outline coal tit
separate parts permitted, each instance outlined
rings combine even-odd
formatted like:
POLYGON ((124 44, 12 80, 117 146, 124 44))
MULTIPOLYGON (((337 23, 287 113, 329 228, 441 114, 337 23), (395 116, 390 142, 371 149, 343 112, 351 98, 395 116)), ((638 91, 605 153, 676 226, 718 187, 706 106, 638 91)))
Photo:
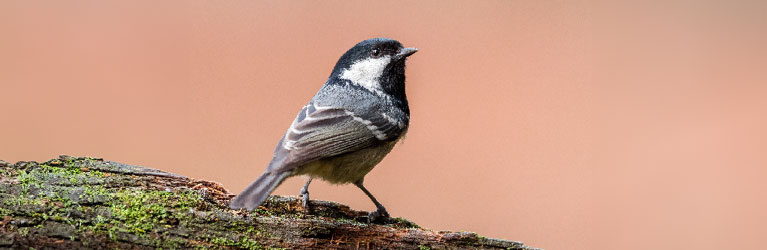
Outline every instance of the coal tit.
POLYGON ((304 208, 307 209, 309 197, 308 187, 314 177, 336 184, 353 183, 367 195, 378 209, 368 215, 370 220, 389 217, 388 212, 363 185, 364 176, 388 154, 396 143, 407 131, 409 125, 410 113, 405 91, 405 62, 407 57, 418 51, 416 48, 404 48, 401 43, 395 40, 383 38, 375 38, 360 42, 343 54, 336 64, 329 78, 308 104, 301 109, 297 116, 275 148, 274 155, 265 172, 233 199, 230 205, 232 209, 254 210, 288 177, 306 174, 310 177, 301 190, 304 208))

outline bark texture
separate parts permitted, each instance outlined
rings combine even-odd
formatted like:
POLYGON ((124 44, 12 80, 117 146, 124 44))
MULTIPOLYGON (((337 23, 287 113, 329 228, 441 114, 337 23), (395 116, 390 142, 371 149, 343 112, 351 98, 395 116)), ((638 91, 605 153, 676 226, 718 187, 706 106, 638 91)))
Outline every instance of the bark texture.
POLYGON ((0 248, 73 249, 81 248, 136 249, 181 249, 190 248, 213 249, 534 249, 517 242, 483 237, 471 232, 431 231, 402 218, 395 218, 376 224, 364 223, 367 212, 351 210, 348 206, 332 202, 310 201, 311 211, 304 211, 299 198, 271 196, 263 206, 251 213, 228 209, 228 204, 233 195, 217 183, 194 179, 154 169, 106 161, 97 158, 62 156, 44 163, 22 162, 10 164, 0 159, 0 248))

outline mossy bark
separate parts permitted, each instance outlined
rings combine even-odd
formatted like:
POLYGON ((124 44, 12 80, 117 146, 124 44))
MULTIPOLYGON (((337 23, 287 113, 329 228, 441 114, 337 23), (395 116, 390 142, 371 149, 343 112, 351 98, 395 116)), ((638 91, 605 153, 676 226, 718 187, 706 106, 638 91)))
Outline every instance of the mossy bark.
POLYGON ((86 248, 153 249, 157 248, 178 249, 184 248, 223 249, 434 249, 532 249, 518 242, 486 238, 467 232, 433 231, 421 228, 405 219, 395 218, 379 224, 363 223, 366 212, 352 210, 347 206, 327 201, 310 201, 311 211, 304 211, 298 198, 271 196, 263 206, 252 213, 228 209, 228 203, 233 196, 217 183, 192 179, 154 169, 128 165, 94 158, 62 156, 44 163, 22 162, 11 164, 0 160, 0 248, 58 248, 65 249, 86 248))

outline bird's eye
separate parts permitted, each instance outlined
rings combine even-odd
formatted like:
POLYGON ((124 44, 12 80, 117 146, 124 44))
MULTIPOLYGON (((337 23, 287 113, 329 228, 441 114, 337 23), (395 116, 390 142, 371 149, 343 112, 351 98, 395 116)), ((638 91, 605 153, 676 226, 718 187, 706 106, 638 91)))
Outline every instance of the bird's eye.
POLYGON ((373 49, 372 51, 371 49, 370 55, 375 58, 379 57, 380 55, 381 54, 379 49, 373 49))

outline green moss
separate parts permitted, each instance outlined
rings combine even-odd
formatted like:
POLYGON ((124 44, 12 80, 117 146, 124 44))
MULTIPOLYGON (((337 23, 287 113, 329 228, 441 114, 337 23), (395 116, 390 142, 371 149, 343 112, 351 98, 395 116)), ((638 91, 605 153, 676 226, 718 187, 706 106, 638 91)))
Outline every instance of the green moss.
POLYGON ((22 227, 24 228, 20 228, 15 231, 20 235, 20 236, 25 237, 30 234, 30 229, 26 227, 22 227))
MULTIPOLYGON (((202 202, 200 196, 192 190, 166 191, 136 189, 114 190, 101 185, 105 176, 103 172, 90 170, 83 166, 83 160, 75 159, 51 160, 48 164, 33 165, 16 171, 15 179, 21 186, 4 199, 0 215, 22 215, 32 219, 34 224, 41 227, 45 221, 56 221, 71 225, 80 233, 89 232, 106 235, 115 241, 121 233, 137 235, 142 237, 151 232, 155 234, 176 224, 181 220, 191 218, 190 209, 199 206, 202 202), (104 211, 100 212, 86 206, 82 206, 77 202, 86 202, 86 204, 101 203, 108 208, 104 211), (94 217, 71 219, 73 214, 100 214, 94 217), (122 223, 114 223, 115 219, 122 223), (75 199, 74 203, 70 198, 75 199)), ((178 248, 184 239, 162 237, 151 245, 166 248, 178 248)), ((15 228, 16 231, 28 232, 27 227, 15 228)), ((85 159, 85 161, 95 161, 95 159, 85 159)))
POLYGON ((117 219, 124 222, 120 227, 120 231, 141 235, 152 230, 160 225, 169 224, 184 218, 191 208, 199 205, 201 198, 195 192, 185 192, 149 191, 124 190, 114 194, 114 198, 117 200, 111 207, 111 214, 117 219))
POLYGON ((266 216, 274 216, 274 213, 272 211, 256 208, 253 212, 259 215, 266 216))
POLYGON ((399 217, 394 217, 396 218, 391 218, 391 220, 396 226, 408 228, 412 228, 421 229, 421 227, 415 223, 403 218, 399 217))
POLYGON ((111 198, 112 194, 107 189, 102 186, 97 186, 85 185, 84 188, 83 193, 79 198, 81 199, 94 201, 101 198, 102 197, 107 197, 111 198))
POLYGON ((73 186, 101 180, 105 175, 103 172, 97 171, 83 171, 82 169, 75 167, 60 167, 43 164, 36 168, 32 168, 28 171, 24 170, 18 170, 17 180, 22 186, 26 188, 44 183, 48 184, 53 183, 63 185, 73 186))
POLYGON ((235 247, 244 249, 255 250, 260 250, 265 249, 260 243, 256 241, 246 237, 241 237, 237 241, 225 238, 219 238, 213 238, 210 242, 216 245, 223 246, 235 247))
MULTIPOLYGON (((88 232, 106 235, 115 241, 121 232, 141 236, 151 232, 156 235, 162 229, 166 229, 180 220, 189 218, 190 208, 201 205, 201 197, 192 190, 182 190, 174 192, 151 190, 121 190, 109 189, 102 185, 106 176, 103 172, 90 170, 86 165, 97 159, 67 158, 60 160, 56 159, 44 164, 26 164, 23 168, 5 170, 4 176, 14 179, 18 186, 4 186, 7 195, 0 206, 0 216, 25 216, 33 228, 44 228, 45 221, 52 221, 72 225, 78 233, 88 232), (97 200, 108 208, 104 211, 96 211, 92 208, 78 204, 78 202, 92 202, 97 200), (95 214, 99 215, 86 218, 74 218, 71 214, 95 214), (115 219, 122 223, 114 223, 115 219)), ((180 248, 184 239, 161 237, 150 245, 165 248, 180 248)), ((7 228, 25 236, 30 232, 28 226, 14 227, 7 228)))
POLYGON ((24 194, 28 191, 28 187, 34 183, 36 182, 36 181, 35 177, 24 170, 19 170, 17 180, 21 186, 24 194))
POLYGON ((419 250, 431 250, 431 248, 427 246, 421 245, 418 246, 419 250))
MULTIPOLYGON (((285 244, 279 237, 290 237, 278 230, 271 230, 277 224, 296 218, 307 220, 322 219, 323 224, 302 229, 301 235, 331 235, 336 226, 368 227, 373 225, 354 220, 352 216, 328 207, 316 214, 306 215, 295 202, 270 198, 265 207, 244 216, 225 207, 217 193, 203 196, 203 192, 185 188, 195 183, 183 183, 184 179, 140 174, 111 170, 100 159, 63 157, 40 164, 32 163, 0 168, 4 179, 10 185, 0 185, 0 192, 4 202, 0 203, 0 219, 7 215, 17 222, 6 225, 6 230, 20 234, 43 235, 83 242, 101 244, 100 240, 112 241, 129 242, 160 249, 206 248, 277 249, 269 247, 270 244, 285 244), (260 216, 268 216, 276 218, 257 218, 260 216), (156 187, 169 188, 159 191, 156 187), (95 169, 107 171, 108 175, 95 169)), ((401 218, 393 218, 386 226, 398 228, 419 228, 413 223, 401 218)), ((430 249, 427 245, 418 249, 430 249)))

